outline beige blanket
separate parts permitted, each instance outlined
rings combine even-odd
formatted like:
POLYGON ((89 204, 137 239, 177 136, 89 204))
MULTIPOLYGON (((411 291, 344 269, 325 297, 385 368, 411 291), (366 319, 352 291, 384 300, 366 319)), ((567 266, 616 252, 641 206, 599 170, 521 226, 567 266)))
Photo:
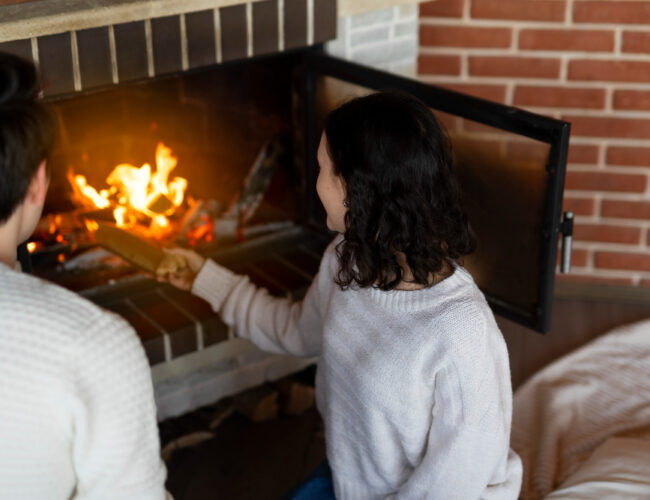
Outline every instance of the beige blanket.
POLYGON ((536 500, 548 494, 574 472, 604 441, 613 436, 638 437, 650 437, 650 320, 615 329, 546 367, 525 383, 515 394, 511 447, 521 456, 524 466, 524 479, 521 496, 524 500, 536 500))

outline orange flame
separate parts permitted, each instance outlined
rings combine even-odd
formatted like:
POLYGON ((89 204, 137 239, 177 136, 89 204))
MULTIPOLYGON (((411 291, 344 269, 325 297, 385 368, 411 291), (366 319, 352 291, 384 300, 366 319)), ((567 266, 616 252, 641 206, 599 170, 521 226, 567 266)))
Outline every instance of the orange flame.
POLYGON ((99 224, 94 220, 88 219, 84 219, 84 223, 86 227, 89 232, 93 233, 99 229, 99 224))
MULTIPOLYGON (((108 207, 110 203, 106 196, 103 196, 98 193, 95 188, 89 185, 85 176, 81 175, 74 176, 74 181, 79 188, 83 195, 90 199, 97 207, 101 209, 108 207)), ((106 190, 102 190, 104 192, 108 193, 106 190)))
POLYGON ((183 202, 185 191, 188 185, 186 178, 178 177, 169 180, 169 175, 177 165, 178 158, 172 155, 172 150, 159 142, 156 151, 156 169, 153 173, 150 164, 145 164, 138 168, 129 164, 118 164, 105 180, 111 188, 98 191, 87 183, 86 178, 80 175, 74 176, 74 182, 78 190, 98 208, 106 208, 114 204, 115 208, 113 212, 117 226, 127 228, 135 225, 139 215, 150 219, 149 233, 155 237, 162 237, 169 231, 170 223, 168 219, 183 202))

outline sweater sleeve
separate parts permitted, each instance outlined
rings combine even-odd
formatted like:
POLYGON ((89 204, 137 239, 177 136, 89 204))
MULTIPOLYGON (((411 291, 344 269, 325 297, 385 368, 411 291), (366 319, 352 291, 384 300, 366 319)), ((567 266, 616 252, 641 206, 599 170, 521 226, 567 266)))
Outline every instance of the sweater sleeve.
POLYGON ((72 363, 72 409, 74 436, 72 453, 77 482, 75 499, 127 498, 141 500, 163 500, 166 495, 164 484, 166 471, 160 457, 160 447, 150 369, 140 342, 132 328, 123 320, 113 314, 102 312, 99 317, 94 319, 80 337, 72 363))
POLYGON ((239 276, 212 261, 208 260, 196 278, 192 290, 194 294, 207 300, 215 311, 219 313, 225 323, 235 328, 237 335, 251 341, 261 349, 268 352, 305 357, 317 356, 321 349, 322 327, 321 298, 326 292, 327 282, 322 263, 319 271, 302 301, 293 302, 286 298, 272 297, 266 289, 255 286, 246 276, 239 276))

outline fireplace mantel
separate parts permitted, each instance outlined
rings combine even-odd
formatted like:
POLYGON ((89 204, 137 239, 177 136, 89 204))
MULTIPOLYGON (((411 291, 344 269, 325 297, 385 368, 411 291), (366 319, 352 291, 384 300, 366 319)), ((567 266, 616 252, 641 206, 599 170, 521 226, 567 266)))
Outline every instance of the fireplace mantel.
MULTIPOLYGON (((0 4, 0 42, 43 36, 74 30, 79 30, 120 23, 187 13, 241 4, 251 2, 246 0, 186 0, 182 2, 175 0, 35 0, 7 5, 0 4)), ((424 0, 338 0, 337 12, 340 17, 358 14, 393 6, 419 3, 424 0)))

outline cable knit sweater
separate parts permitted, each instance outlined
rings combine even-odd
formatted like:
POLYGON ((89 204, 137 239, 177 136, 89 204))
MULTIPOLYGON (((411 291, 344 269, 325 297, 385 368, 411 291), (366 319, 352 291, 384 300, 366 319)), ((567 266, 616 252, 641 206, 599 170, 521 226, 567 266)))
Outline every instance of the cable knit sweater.
POLYGON ((266 351, 304 356, 319 356, 316 381, 317 406, 325 422, 327 455, 332 469, 336 497, 343 500, 400 499, 517 499, 521 481, 521 461, 509 448, 512 402, 507 348, 489 307, 469 274, 459 265, 449 278, 428 289, 386 292, 371 288, 342 290, 333 283, 338 264, 334 247, 340 236, 326 249, 319 271, 303 301, 294 303, 273 297, 251 284, 246 277, 236 275, 209 260, 194 281, 193 292, 207 300, 238 333, 266 351))
POLYGON ((0 264, 0 500, 101 499, 157 500, 165 498, 165 469, 160 457, 150 370, 139 340, 124 320, 95 306, 73 293, 0 264))

